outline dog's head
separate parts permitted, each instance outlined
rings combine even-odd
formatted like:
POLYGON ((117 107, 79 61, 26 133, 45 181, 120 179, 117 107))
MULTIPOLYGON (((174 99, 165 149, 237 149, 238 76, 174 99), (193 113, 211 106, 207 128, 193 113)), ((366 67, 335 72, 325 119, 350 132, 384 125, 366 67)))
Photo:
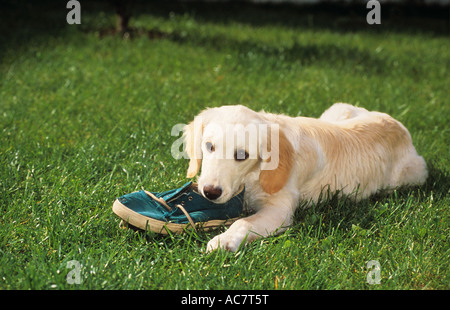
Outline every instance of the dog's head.
POLYGON ((259 180, 262 190, 270 194, 276 193, 286 184, 292 168, 293 160, 293 147, 277 124, 270 124, 262 115, 242 106, 224 106, 205 110, 184 128, 185 150, 190 159, 187 177, 192 178, 197 175, 201 166, 201 174, 198 180, 198 187, 201 194, 212 201, 218 203, 225 203, 236 193, 245 182, 245 177, 250 173, 259 173, 259 180))

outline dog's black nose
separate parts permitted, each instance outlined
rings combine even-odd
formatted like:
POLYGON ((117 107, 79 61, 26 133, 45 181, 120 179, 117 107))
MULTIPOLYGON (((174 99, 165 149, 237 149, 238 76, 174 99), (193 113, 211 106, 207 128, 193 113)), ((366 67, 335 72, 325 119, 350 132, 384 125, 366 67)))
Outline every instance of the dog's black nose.
POLYGON ((214 200, 220 197, 222 193, 222 189, 219 187, 215 187, 211 185, 207 185, 203 187, 203 192, 206 197, 211 200, 214 200))

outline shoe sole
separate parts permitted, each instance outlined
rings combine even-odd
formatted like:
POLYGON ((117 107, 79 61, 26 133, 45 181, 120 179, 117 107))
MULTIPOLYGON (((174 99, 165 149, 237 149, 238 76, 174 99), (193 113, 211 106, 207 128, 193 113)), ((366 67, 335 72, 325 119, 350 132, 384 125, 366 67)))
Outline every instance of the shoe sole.
MULTIPOLYGON (((161 221, 142 215, 130 209, 124 205, 117 199, 114 203, 112 208, 114 213, 118 216, 127 224, 129 224, 143 230, 163 234, 175 233, 180 234, 193 227, 190 223, 183 224, 161 221)), ((229 226, 240 217, 223 220, 212 220, 204 222, 196 222, 194 229, 201 229, 205 231, 211 230, 223 226, 229 226)))

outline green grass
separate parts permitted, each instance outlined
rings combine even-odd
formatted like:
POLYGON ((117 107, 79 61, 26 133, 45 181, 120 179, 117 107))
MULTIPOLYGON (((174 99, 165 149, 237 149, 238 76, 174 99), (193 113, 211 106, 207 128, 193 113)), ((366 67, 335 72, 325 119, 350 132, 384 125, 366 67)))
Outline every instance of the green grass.
MULTIPOLYGON (((273 11, 263 7, 246 7, 234 15, 232 9, 172 4, 164 5, 153 4, 132 19, 132 26, 159 29, 169 34, 165 39, 153 40, 143 37, 125 40, 115 37, 98 38, 99 30, 114 24, 112 11, 103 5, 82 2, 82 26, 68 26, 65 22, 65 5, 23 5, 7 1, 7 9, 1 13, 0 92, 0 289, 449 289, 449 185, 449 124, 450 45, 447 34, 414 26, 401 28, 393 17, 378 27, 365 25, 365 14, 355 19, 335 14, 278 8, 273 11), (244 104, 256 110, 317 117, 334 102, 345 102, 389 113, 409 128, 416 148, 429 164, 430 176, 425 186, 382 194, 356 204, 332 199, 307 210, 298 210, 294 225, 283 234, 254 242, 235 253, 221 252, 205 253, 206 243, 218 232, 165 236, 117 229, 119 221, 110 209, 117 196, 143 188, 157 191, 175 187, 185 183, 186 161, 171 158, 170 147, 177 138, 169 135, 173 125, 190 121, 202 108, 227 104, 244 104), (80 285, 67 284, 67 261, 77 260, 82 264, 80 285), (377 259, 381 266, 381 285, 368 285, 366 263, 377 259)), ((414 22, 440 27, 439 21, 415 17, 414 22)), ((404 25, 409 25, 407 16, 402 18, 404 25)))

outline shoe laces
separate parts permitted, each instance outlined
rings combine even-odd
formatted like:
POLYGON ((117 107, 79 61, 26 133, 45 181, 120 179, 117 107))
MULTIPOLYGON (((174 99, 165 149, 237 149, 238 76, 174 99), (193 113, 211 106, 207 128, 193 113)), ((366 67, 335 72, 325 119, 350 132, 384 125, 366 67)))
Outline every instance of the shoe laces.
MULTIPOLYGON (((166 208, 169 212, 172 211, 172 207, 170 207, 167 203, 162 197, 158 197, 153 194, 152 193, 145 190, 144 191, 147 195, 153 199, 158 202, 166 208)), ((190 223, 194 230, 196 230, 195 224, 191 217, 184 207, 180 204, 176 204, 176 207, 180 209, 185 215, 190 223)))

